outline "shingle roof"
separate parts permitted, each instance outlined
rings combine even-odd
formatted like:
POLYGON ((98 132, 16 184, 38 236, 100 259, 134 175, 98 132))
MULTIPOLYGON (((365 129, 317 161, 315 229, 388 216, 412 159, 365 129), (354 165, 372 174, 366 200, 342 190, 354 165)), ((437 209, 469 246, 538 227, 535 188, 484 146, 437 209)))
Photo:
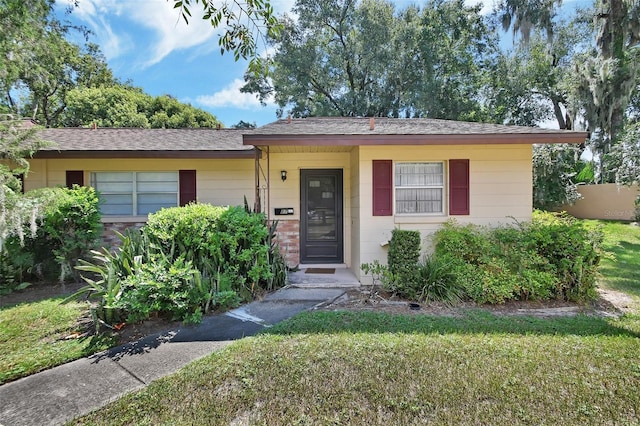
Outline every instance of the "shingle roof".
POLYGON ((369 135, 373 134, 382 135, 433 135, 456 134, 556 134, 558 130, 530 127, 447 120, 416 118, 405 119, 395 118, 373 118, 374 129, 370 130, 371 118, 355 117, 313 117, 311 118, 291 119, 289 123, 288 119, 281 119, 257 129, 256 134, 265 135, 273 134, 286 135, 369 135))
POLYGON ((414 143, 433 143, 448 140, 452 143, 459 143, 463 140, 473 140, 482 141, 495 140, 495 143, 520 143, 524 140, 531 141, 538 139, 542 142, 583 142, 586 136, 585 132, 580 132, 529 127, 445 120, 416 118, 407 119, 391 118, 331 117, 321 118, 282 119, 261 127, 245 138, 245 144, 266 145, 271 141, 275 144, 281 144, 296 138, 312 140, 316 143, 321 142, 324 137, 329 144, 331 140, 341 140, 343 144, 350 140, 355 144, 381 144, 404 141, 414 141, 414 143))
POLYGON ((105 157, 212 157, 254 156, 254 150, 252 146, 243 145, 243 135, 247 130, 227 129, 152 129, 130 128, 58 128, 54 129, 44 129, 38 132, 38 136, 43 140, 52 142, 51 146, 45 147, 35 157, 78 157, 90 155, 94 158, 98 153, 105 157))
POLYGON ((178 158, 248 158, 256 155, 254 146, 275 145, 319 145, 334 146, 345 145, 458 144, 560 143, 582 143, 588 134, 581 132, 445 120, 427 119, 361 118, 347 117, 323 118, 282 119, 253 130, 239 129, 202 129, 74 128, 43 129, 38 132, 40 139, 52 142, 51 146, 43 148, 35 156, 39 158, 178 158))

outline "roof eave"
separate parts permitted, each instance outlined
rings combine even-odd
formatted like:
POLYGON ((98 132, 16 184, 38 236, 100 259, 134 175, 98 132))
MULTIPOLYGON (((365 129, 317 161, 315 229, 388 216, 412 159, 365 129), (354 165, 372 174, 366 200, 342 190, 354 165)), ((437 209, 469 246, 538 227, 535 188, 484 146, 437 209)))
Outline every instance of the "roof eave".
POLYGON ((351 135, 269 135, 243 135, 243 145, 266 146, 284 146, 293 145, 304 146, 308 145, 317 146, 327 146, 338 145, 349 146, 372 145, 466 145, 489 144, 518 144, 583 143, 587 137, 587 132, 577 132, 566 131, 562 132, 535 133, 459 134, 391 135, 367 135, 363 134, 351 135))
POLYGON ((205 159, 234 159, 255 158, 257 150, 256 148, 241 150, 156 150, 152 151, 142 150, 133 151, 129 150, 62 150, 58 151, 48 150, 37 151, 32 158, 41 159, 64 159, 87 158, 99 158, 103 159, 110 158, 118 159, 131 158, 171 159, 175 158, 194 159, 204 158, 205 159))

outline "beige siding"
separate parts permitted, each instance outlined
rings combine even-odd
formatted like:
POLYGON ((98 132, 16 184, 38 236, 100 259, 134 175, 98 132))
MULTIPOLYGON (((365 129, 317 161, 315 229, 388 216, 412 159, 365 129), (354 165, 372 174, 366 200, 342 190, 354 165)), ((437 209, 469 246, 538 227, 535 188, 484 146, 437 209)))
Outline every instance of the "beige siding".
MULTIPOLYGON (((359 211, 360 235, 360 263, 376 261, 386 262, 388 246, 384 244, 391 238, 391 232, 394 228, 419 230, 423 238, 423 248, 430 250, 430 235, 448 220, 453 218, 460 223, 476 223, 484 225, 513 222, 510 216, 518 220, 527 220, 531 218, 532 204, 532 169, 530 145, 480 145, 460 147, 434 146, 409 146, 383 147, 361 146, 359 152, 359 202, 362 207, 359 211), (450 159, 470 159, 470 216, 391 216, 379 217, 372 214, 372 189, 372 160, 386 160, 395 161, 446 161, 450 159)), ((354 267, 354 272, 359 273, 359 267, 354 267)), ((445 200, 449 199, 445 187, 445 200)))
MULTIPOLYGON (((300 217, 300 169, 343 169, 344 225, 344 262, 359 276, 361 263, 378 260, 386 263, 388 241, 394 228, 420 230, 423 236, 425 248, 429 248, 429 235, 452 217, 446 216, 400 216, 372 217, 372 160, 415 161, 447 161, 451 159, 470 159, 470 216, 454 216, 459 223, 494 224, 512 222, 511 216, 518 220, 530 220, 532 204, 531 145, 480 145, 459 147, 437 146, 367 146, 353 147, 347 152, 272 152, 267 160, 266 154, 261 161, 262 173, 270 175, 269 186, 264 176, 259 177, 264 210, 274 219, 299 221, 300 217), (275 207, 293 207, 295 214, 290 216, 273 216, 275 207), (280 177, 281 170, 287 170, 287 180, 283 182, 280 177)), ((32 160, 32 170, 25 184, 27 189, 48 186, 65 185, 65 170, 85 170, 85 182, 89 183, 89 172, 94 171, 156 170, 163 171, 186 169, 197 169, 197 196, 199 201, 220 205, 241 205, 245 195, 250 204, 254 202, 254 159, 199 160, 143 159, 104 160, 90 159, 64 160, 32 160)), ((445 201, 449 197, 445 190, 445 201)))
MULTIPOLYGON (((270 181, 269 190, 270 196, 263 198, 271 201, 264 206, 268 210, 271 218, 286 220, 291 219, 300 220, 300 169, 343 169, 343 207, 344 233, 343 237, 344 243, 344 259, 347 266, 351 267, 351 241, 350 237, 352 230, 349 214, 351 207, 351 173, 350 152, 329 152, 307 153, 271 153, 269 161, 269 171, 270 181), (295 214, 290 216, 274 216, 274 209, 282 207, 293 207, 295 214), (283 182, 280 177, 281 170, 287 170, 287 180, 283 182)), ((264 158, 261 163, 264 172, 267 173, 267 162, 264 158)))
POLYGON ((25 183, 26 190, 42 187, 65 186, 66 170, 85 170, 84 184, 90 184, 90 173, 97 171, 159 171, 196 170, 197 201, 219 205, 242 205, 244 195, 251 205, 254 199, 254 159, 116 159, 112 160, 98 159, 33 159, 31 163, 31 170, 25 183))
POLYGON ((563 206, 560 210, 565 210, 574 217, 588 219, 623 220, 633 220, 635 215, 635 201, 640 193, 640 187, 618 187, 615 183, 610 184, 592 185, 582 185, 577 188, 583 198, 579 200, 572 206, 563 206))
POLYGON ((361 234, 360 209, 362 208, 360 200, 360 188, 359 151, 359 147, 355 147, 351 153, 350 159, 351 183, 350 191, 351 193, 351 212, 345 211, 345 217, 349 218, 351 222, 351 234, 350 238, 351 244, 352 261, 351 264, 354 272, 358 277, 360 273, 360 242, 361 234))

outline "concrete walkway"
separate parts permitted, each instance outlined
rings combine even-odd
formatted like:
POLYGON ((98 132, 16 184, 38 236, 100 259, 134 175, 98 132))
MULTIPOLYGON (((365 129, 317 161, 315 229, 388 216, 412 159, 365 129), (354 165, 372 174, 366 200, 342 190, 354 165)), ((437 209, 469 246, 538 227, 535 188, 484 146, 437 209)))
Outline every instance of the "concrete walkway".
POLYGON ((206 317, 200 325, 169 330, 160 334, 149 336, 137 342, 121 346, 0 386, 0 426, 35 425, 58 425, 94 410, 130 392, 144 387, 152 381, 174 372, 188 363, 220 349, 237 339, 253 335, 265 328, 324 302, 330 302, 345 294, 345 288, 285 288, 257 301, 221 315, 206 317))

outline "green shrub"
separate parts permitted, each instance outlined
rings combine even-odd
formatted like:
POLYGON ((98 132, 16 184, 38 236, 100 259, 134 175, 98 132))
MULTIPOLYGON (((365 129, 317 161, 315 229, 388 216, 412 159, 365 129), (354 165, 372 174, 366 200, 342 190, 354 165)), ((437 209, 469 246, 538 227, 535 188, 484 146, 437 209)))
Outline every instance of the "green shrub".
POLYGON ((388 261, 389 268, 392 273, 397 274, 414 269, 418 262, 420 255, 420 235, 419 231, 395 229, 392 232, 392 237, 389 244, 388 261))
POLYGON ((99 212, 99 200, 95 190, 91 188, 75 186, 71 189, 63 188, 44 188, 28 192, 24 197, 35 202, 42 203, 42 215, 31 223, 23 232, 23 241, 18 235, 7 239, 4 249, 5 256, 0 261, 0 273, 4 278, 3 282, 11 282, 58 277, 62 282, 70 276, 79 279, 74 269, 80 258, 86 255, 100 243, 102 234, 101 216, 99 212))
POLYGON ((636 199, 634 205, 635 205, 634 212, 634 219, 636 222, 640 222, 640 194, 636 199))
POLYGON ((25 279, 30 267, 33 263, 33 258, 30 253, 25 253, 19 250, 16 251, 6 245, 4 250, 0 251, 0 296, 19 290, 26 288, 30 285, 25 279))
POLYGON ((582 223, 567 216, 536 212, 530 222, 490 229, 471 225, 460 226, 452 222, 446 224, 436 232, 434 238, 436 255, 453 259, 452 266, 457 283, 465 289, 466 296, 479 303, 502 303, 508 300, 541 300, 553 298, 576 301, 591 299, 595 296, 595 281, 600 252, 601 234, 586 228, 582 223))
POLYGON ((453 275, 452 262, 450 258, 432 256, 423 258, 422 262, 418 262, 420 251, 420 233, 416 231, 408 231, 395 229, 392 234, 388 258, 388 266, 383 265, 378 261, 362 264, 361 268, 365 274, 372 275, 374 283, 380 282, 384 289, 404 298, 421 301, 440 301, 451 303, 459 301, 464 291, 453 275))
POLYGON ((417 300, 426 302, 437 301, 448 303, 456 303, 460 301, 464 295, 464 289, 459 283, 456 278, 453 266, 454 262, 451 258, 432 256, 424 257, 417 267, 417 284, 415 291, 417 300))
POLYGON ((581 222, 564 213, 551 213, 535 211, 531 222, 521 226, 534 246, 538 254, 548 261, 559 283, 556 289, 556 297, 568 300, 577 301, 593 299, 596 295, 596 285, 597 271, 601 256, 601 246, 603 239, 603 233, 598 229, 590 229, 581 222))
POLYGON ((479 303, 503 303, 508 300, 547 299, 552 295, 557 281, 551 272, 549 263, 537 253, 522 230, 515 227, 505 227, 490 229, 472 225, 460 226, 450 221, 437 231, 434 238, 437 255, 449 257, 452 261, 457 282, 463 288, 467 297, 479 303))
MULTIPOLYGON (((51 253, 55 256, 55 260, 59 267, 59 276, 61 281, 70 275, 78 279, 74 268, 81 257, 86 255, 102 241, 102 232, 101 215, 99 209, 99 197, 94 188, 74 185, 72 189, 62 188, 54 202, 47 206, 36 239, 43 238, 50 251, 46 256, 50 257, 51 253)), ((41 259, 44 263, 46 259, 41 259)))
POLYGON ((128 313, 127 322, 137 322, 148 318, 153 313, 163 313, 173 320, 179 319, 188 322, 197 322, 197 319, 202 317, 202 308, 208 300, 209 296, 208 289, 202 285, 200 273, 195 269, 191 263, 179 257, 171 263, 166 257, 159 256, 151 262, 137 264, 134 273, 126 277, 122 282, 122 295, 117 304, 123 311, 128 313))
POLYGON ((217 229, 217 224, 220 217, 229 208, 205 204, 193 203, 182 207, 166 208, 149 215, 144 231, 153 242, 158 244, 163 252, 168 253, 181 254, 197 263, 215 253, 216 249, 213 242, 217 229))
POLYGON ((386 283, 386 288, 394 293, 408 297, 414 298, 418 284, 417 267, 420 255, 420 234, 418 231, 394 229, 392 232, 392 237, 389 243, 389 249, 387 261, 390 274, 389 279, 386 283))
MULTIPOLYGON (((102 279, 92 281, 91 277, 84 278, 89 284, 78 293, 99 293, 110 296, 112 287, 104 277, 113 275, 121 288, 116 301, 106 301, 104 296, 99 297, 98 306, 114 306, 130 321, 144 320, 153 312, 189 322, 198 322, 203 315, 214 309, 228 309, 243 301, 250 300, 261 292, 283 286, 286 282, 286 266, 274 240, 275 224, 268 228, 264 215, 252 213, 239 207, 227 208, 193 204, 185 207, 165 209, 149 216, 148 224, 140 229, 120 234, 121 243, 114 253, 106 251, 94 252, 95 263, 84 262, 79 269, 88 272, 97 273, 102 279)), ((107 319, 97 316, 110 325, 107 319)))
POLYGON ((269 228, 265 226, 266 220, 263 214, 251 213, 240 207, 232 207, 225 211, 218 219, 216 233, 213 240, 217 255, 222 261, 222 268, 233 281, 232 286, 245 300, 249 300, 262 290, 261 283, 269 283, 273 276, 273 272, 269 263, 269 228))

